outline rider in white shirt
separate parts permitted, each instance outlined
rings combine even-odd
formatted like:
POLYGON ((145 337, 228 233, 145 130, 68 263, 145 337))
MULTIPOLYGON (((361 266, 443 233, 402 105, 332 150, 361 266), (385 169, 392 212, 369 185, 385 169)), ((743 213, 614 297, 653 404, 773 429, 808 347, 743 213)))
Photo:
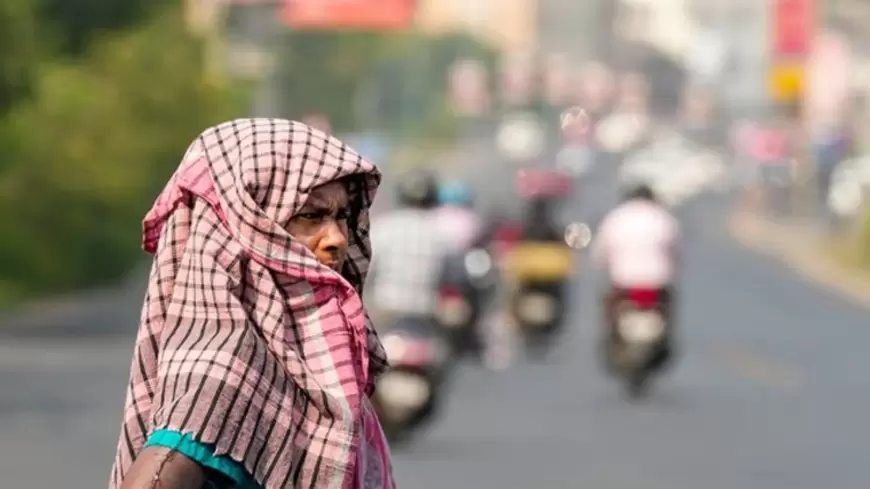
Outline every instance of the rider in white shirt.
POLYGON ((673 307, 673 285, 678 258, 677 253, 680 232, 678 220, 670 214, 666 208, 658 203, 653 191, 647 186, 641 185, 629 191, 623 203, 611 211, 602 222, 592 251, 594 260, 607 271, 611 283, 604 299, 605 317, 611 332, 615 331, 616 307, 625 294, 634 290, 656 290, 662 305, 662 313, 670 320, 673 307))
POLYGON ((661 205, 657 202, 653 192, 648 186, 641 185, 629 192, 624 202, 609 213, 601 224, 593 250, 594 259, 603 267, 607 269, 612 285, 620 289, 645 288, 650 289, 664 289, 670 287, 674 277, 676 250, 680 234, 678 221, 661 205))
POLYGON ((367 283, 373 307, 373 314, 383 321, 412 316, 421 317, 434 317, 437 301, 437 290, 445 259, 450 251, 451 243, 444 237, 435 212, 438 202, 438 188, 436 179, 426 172, 413 172, 402 180, 399 186, 399 207, 373 220, 371 230, 373 256, 367 283))

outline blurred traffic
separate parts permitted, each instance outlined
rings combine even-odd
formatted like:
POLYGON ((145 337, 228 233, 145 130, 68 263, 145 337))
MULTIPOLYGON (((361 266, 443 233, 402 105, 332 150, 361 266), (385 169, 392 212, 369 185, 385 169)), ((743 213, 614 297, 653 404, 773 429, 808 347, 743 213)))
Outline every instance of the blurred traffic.
MULTIPOLYGON (((377 382, 372 401, 391 444, 399 486, 505 488, 592 486, 815 488, 825 485, 860 488, 869 475, 861 458, 870 390, 859 374, 868 367, 860 346, 870 340, 865 312, 737 245, 726 232, 734 217, 749 216, 799 227, 811 241, 844 240, 870 265, 870 157, 866 145, 866 80, 858 68, 870 64, 861 30, 816 17, 803 46, 781 45, 771 22, 826 2, 775 0, 715 9, 712 2, 488 1, 479 14, 431 2, 383 2, 370 17, 298 10, 279 2, 228 2, 223 13, 237 20, 197 40, 224 70, 257 71, 252 112, 295 118, 347 141, 382 169, 385 182, 375 203, 371 226, 374 254, 363 298, 392 366, 377 382), (281 64, 310 67, 369 55, 379 49, 388 54, 345 65, 347 79, 317 87, 342 69, 319 69, 309 77, 281 64), (312 36, 279 44, 274 20, 312 36), (337 41, 348 30, 384 31, 383 40, 361 36, 337 41), (750 44, 768 46, 770 65, 760 64, 750 44), (538 17, 520 14, 539 6, 538 17)), ((98 299, 73 298, 87 313, 72 308, 50 315, 57 301, 21 306, 56 292, 95 284, 24 265, 9 269, 22 276, 40 271, 50 293, 37 295, 34 278, 11 303, 0 364, 0 474, 13 486, 83 488, 105 483, 142 290, 110 287, 98 299), (42 451, 59 462, 42 468, 42 451), (42 335, 41 323, 61 325, 42 335), (95 330, 76 334, 80 322, 95 330)), ((132 257, 112 272, 145 284, 132 257)), ((27 246, 9 238, 7 263, 40 240, 38 234, 27 246)), ((99 248, 53 262, 99 256, 99 248)), ((0 121, 28 121, 25 116, 0 114, 0 121)), ((127 208, 117 214, 136 224, 127 208)), ((162 146, 155 154, 177 158, 162 146)))

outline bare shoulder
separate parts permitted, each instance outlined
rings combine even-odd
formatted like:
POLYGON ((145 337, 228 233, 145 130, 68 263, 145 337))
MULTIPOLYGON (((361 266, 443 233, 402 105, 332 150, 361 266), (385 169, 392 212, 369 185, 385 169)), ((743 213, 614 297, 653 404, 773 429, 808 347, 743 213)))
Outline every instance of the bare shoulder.
POLYGON ((174 450, 163 447, 152 446, 145 448, 137 458, 131 469, 124 479, 120 489, 201 489, 206 483, 206 474, 204 468, 193 460, 174 450))

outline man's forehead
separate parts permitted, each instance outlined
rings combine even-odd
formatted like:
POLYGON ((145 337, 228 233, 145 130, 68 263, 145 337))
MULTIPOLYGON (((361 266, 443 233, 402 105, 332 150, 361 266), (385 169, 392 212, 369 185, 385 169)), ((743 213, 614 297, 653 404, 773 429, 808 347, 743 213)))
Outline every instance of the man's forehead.
POLYGON ((309 204, 332 205, 345 205, 350 200, 346 186, 340 182, 331 182, 320 186, 312 190, 307 203, 309 204))

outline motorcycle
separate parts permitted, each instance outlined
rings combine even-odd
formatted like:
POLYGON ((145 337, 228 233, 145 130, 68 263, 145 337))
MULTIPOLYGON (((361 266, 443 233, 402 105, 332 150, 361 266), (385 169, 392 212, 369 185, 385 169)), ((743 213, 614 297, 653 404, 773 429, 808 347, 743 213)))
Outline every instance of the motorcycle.
POLYGON ((668 331, 669 325, 663 309, 660 291, 652 289, 635 289, 626 291, 616 304, 615 321, 615 329, 612 335, 608 335, 607 356, 608 365, 623 377, 628 395, 634 399, 642 397, 647 391, 651 376, 662 367, 669 354, 668 331))
POLYGON ((390 370, 382 375, 377 381, 373 399, 373 404, 389 441, 399 443, 408 439, 412 434, 433 421, 440 409, 445 395, 445 389, 453 358, 449 346, 437 327, 430 318, 402 318, 381 339, 391 366, 390 370))
POLYGON ((567 293, 569 289, 569 280, 574 268, 572 249, 563 243, 525 241, 518 245, 506 256, 505 273, 511 288, 510 312, 519 329, 528 350, 535 357, 542 357, 548 349, 551 341, 560 329, 566 313, 567 293))
MULTIPOLYGON (((560 329, 567 310, 567 296, 570 278, 574 270, 574 252, 557 230, 540 228, 541 234, 533 236, 526 234, 508 250, 504 254, 504 270, 511 297, 509 312, 518 326, 529 353, 535 357, 542 357, 549 349, 550 343, 560 329)), ((542 202, 557 202, 572 191, 572 181, 560 172, 524 170, 518 174, 517 184, 520 195, 532 205, 542 202)), ((533 223, 539 226, 544 223, 533 223)))
POLYGON ((482 345, 478 323, 483 314, 484 308, 492 293, 496 283, 494 264, 490 253, 485 247, 476 247, 465 252, 448 258, 445 275, 442 279, 438 294, 437 320, 444 331, 453 350, 459 355, 470 353, 477 356, 481 351, 482 345))

